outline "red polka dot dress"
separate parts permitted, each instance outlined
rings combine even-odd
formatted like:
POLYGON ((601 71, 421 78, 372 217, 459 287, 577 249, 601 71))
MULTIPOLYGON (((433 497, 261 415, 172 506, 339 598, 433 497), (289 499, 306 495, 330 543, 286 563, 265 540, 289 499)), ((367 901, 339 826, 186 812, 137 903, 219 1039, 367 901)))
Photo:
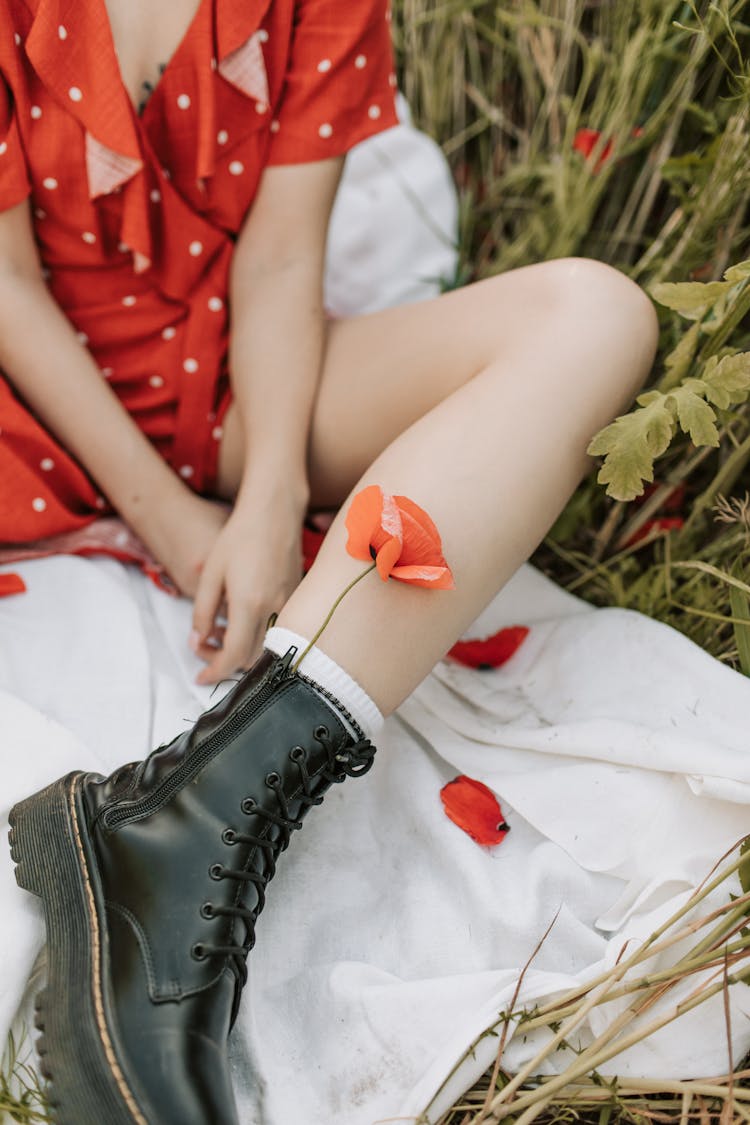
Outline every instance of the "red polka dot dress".
MULTIPOLYGON (((104 0, 0 0, 0 211, 28 200, 49 289, 123 404, 163 456, 196 491, 211 491, 228 393, 227 356, 231 314, 228 299, 228 274, 234 241, 254 197, 264 166, 314 161, 342 154, 366 137, 396 124, 390 29, 385 0, 203 0, 140 117, 136 112, 121 79, 104 0)), ((91 479, 31 414, 9 380, 0 375, 0 542, 20 544, 82 527, 107 508, 91 479)))

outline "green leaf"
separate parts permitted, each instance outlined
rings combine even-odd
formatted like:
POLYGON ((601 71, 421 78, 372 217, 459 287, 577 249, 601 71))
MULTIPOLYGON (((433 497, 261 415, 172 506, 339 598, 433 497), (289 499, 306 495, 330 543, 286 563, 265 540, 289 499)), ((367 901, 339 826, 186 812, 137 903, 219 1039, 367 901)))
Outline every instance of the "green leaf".
POLYGON ((720 359, 712 356, 707 362, 700 381, 705 386, 705 398, 719 409, 726 409, 732 405, 744 403, 750 395, 750 352, 742 352, 735 354, 726 355, 720 359))
POLYGON ((717 447, 719 443, 719 434, 716 425, 716 416, 712 408, 695 391, 691 386, 684 385, 673 392, 669 396, 675 403, 678 419, 682 430, 689 435, 695 446, 710 446, 717 447))
POLYGON ((736 284, 750 277, 750 258, 733 266, 728 268, 723 275, 726 281, 732 284, 736 284))
POLYGON ((727 292, 730 287, 728 282, 716 281, 705 283, 696 282, 680 283, 661 283, 654 285, 651 291, 652 295, 657 302, 675 311, 689 320, 700 320, 727 292))
POLYGON ((643 481, 653 481, 653 461, 664 452, 669 445, 675 430, 675 416, 667 401, 667 397, 656 392, 649 392, 640 398, 649 400, 632 412, 619 418, 595 435, 587 449, 591 456, 604 456, 604 462, 598 476, 599 483, 607 485, 607 493, 616 499, 628 501, 643 493, 643 481))
POLYGON ((700 323, 694 323, 682 337, 677 345, 665 359, 666 374, 661 381, 661 389, 665 390, 680 383, 690 369, 694 360, 700 338, 701 328, 700 323))

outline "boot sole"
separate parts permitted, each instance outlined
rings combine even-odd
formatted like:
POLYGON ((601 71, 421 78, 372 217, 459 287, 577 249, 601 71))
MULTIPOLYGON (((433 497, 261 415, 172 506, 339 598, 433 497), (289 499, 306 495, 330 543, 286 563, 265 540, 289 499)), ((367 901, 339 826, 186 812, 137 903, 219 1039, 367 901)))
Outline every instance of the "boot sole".
POLYGON ((49 1083, 49 1098, 57 1125, 154 1125, 155 1119, 146 1114, 126 1078, 116 1052, 103 969, 107 959, 106 934, 100 923, 102 905, 97 909, 96 881, 92 878, 78 812, 78 801, 83 773, 69 775, 14 806, 9 815, 11 852, 18 885, 43 900, 48 948, 48 985, 36 998, 36 1026, 42 1033, 36 1044, 42 1074, 49 1083))

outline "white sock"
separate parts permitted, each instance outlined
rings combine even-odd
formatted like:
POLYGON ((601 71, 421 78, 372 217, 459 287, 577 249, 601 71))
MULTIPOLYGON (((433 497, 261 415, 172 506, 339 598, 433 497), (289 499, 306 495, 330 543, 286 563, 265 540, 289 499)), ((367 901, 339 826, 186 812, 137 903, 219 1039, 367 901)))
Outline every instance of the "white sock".
MULTIPOLYGON (((383 716, 375 703, 360 685, 342 668, 314 644, 302 660, 298 673, 319 691, 329 704, 333 705, 354 737, 360 737, 357 726, 368 740, 374 738, 384 723, 383 716)), ((266 632, 264 647, 278 655, 284 655, 292 645, 296 647, 299 655, 308 647, 309 640, 286 628, 274 626, 266 632)))

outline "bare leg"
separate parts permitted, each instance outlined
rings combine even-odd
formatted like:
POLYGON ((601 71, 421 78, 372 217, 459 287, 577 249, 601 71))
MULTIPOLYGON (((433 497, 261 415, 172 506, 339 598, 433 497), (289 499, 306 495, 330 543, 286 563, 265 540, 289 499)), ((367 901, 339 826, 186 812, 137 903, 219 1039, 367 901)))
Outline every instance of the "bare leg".
MULTIPOLYGON (((426 509, 437 525, 457 584, 454 591, 425 591, 371 575, 350 593, 318 643, 362 685, 386 715, 417 685, 541 540, 586 469, 585 447, 593 433, 627 405, 651 368, 657 339, 656 320, 648 299, 622 275, 598 263, 570 258, 515 271, 432 301, 333 325, 311 431, 310 474, 314 506, 342 504, 350 491, 375 483, 388 492, 405 494, 426 509)), ((344 504, 313 567, 281 612, 278 623, 310 637, 341 590, 363 567, 345 552, 344 504)), ((238 453, 230 438, 222 459, 226 488, 238 453)))

